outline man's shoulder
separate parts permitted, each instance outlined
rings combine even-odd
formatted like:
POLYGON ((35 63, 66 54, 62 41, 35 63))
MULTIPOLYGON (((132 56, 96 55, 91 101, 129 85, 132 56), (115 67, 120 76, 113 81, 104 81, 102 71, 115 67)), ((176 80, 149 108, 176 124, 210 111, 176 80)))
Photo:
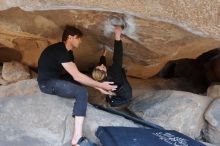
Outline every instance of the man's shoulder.
POLYGON ((65 47, 64 46, 63 42, 58 42, 53 44, 52 44, 47 47, 47 48, 51 48, 58 49, 65 47))
POLYGON ((56 52, 60 52, 65 49, 63 49, 64 46, 62 42, 57 42, 59 43, 52 44, 45 48, 44 51, 45 52, 51 52, 49 53, 54 52, 55 53, 56 52))

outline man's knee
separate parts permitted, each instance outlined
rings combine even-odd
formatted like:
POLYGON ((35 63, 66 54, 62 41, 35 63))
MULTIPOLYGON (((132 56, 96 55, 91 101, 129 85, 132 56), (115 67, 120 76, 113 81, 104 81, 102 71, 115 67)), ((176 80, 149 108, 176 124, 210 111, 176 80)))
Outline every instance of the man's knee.
POLYGON ((52 94, 52 91, 49 89, 48 88, 45 84, 42 84, 38 83, 39 88, 41 92, 48 94, 52 94))
POLYGON ((86 87, 82 86, 81 86, 79 90, 78 94, 76 98, 79 98, 81 100, 86 100, 87 102, 88 98, 88 91, 86 87))

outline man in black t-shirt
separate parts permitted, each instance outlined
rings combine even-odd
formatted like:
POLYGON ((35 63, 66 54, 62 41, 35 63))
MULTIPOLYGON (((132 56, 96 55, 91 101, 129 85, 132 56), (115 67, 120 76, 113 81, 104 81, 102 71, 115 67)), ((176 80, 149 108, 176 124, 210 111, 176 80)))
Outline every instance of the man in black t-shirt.
POLYGON ((41 91, 48 94, 52 94, 57 95, 63 97, 75 98, 76 100, 73 110, 73 117, 75 117, 75 129, 74 134, 72 140, 72 145, 77 145, 84 140, 83 137, 82 131, 84 118, 86 114, 88 95, 87 89, 83 85, 89 86, 94 88, 105 94, 111 94, 109 93, 117 88, 117 86, 111 85, 114 82, 103 82, 101 83, 94 80, 79 71, 74 61, 74 56, 72 50, 78 48, 81 42, 82 32, 76 28, 71 26, 67 26, 64 31, 62 38, 62 42, 57 43, 49 46, 43 51, 39 59, 38 64, 38 83, 41 91), (71 76, 72 80, 66 80, 61 78, 64 70, 71 76))

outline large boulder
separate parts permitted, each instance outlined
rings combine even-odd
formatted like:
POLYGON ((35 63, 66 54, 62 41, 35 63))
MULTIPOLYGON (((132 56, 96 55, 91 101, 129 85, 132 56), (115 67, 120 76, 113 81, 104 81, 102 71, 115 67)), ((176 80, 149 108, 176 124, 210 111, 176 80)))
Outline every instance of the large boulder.
POLYGON ((129 107, 129 110, 145 120, 150 121, 159 125, 167 129, 171 129, 176 130, 194 138, 199 137, 201 131, 204 127, 205 123, 203 116, 205 110, 211 101, 211 99, 205 96, 202 96, 186 92, 179 91, 165 90, 157 90, 153 91, 149 91, 143 96, 139 98, 134 99, 134 100, 129 107))
POLYGON ((43 145, 47 146, 48 145, 52 145, 57 146, 62 144, 62 142, 66 140, 63 133, 68 133, 69 128, 71 124, 65 127, 65 123, 70 120, 67 116, 70 111, 71 102, 55 97, 49 96, 44 96, 42 93, 37 95, 27 96, 23 97, 19 97, 1 98, 0 101, 1 120, 0 121, 0 145, 13 145, 26 146, 31 145, 36 146, 43 145), (65 105, 69 103, 69 107, 65 105))
POLYGON ((0 62, 8 62, 13 60, 17 61, 21 61, 22 56, 20 52, 16 50, 9 48, 5 47, 1 47, 0 45, 0 62))
POLYGON ((7 62, 3 63, 2 74, 3 79, 9 82, 14 82, 27 79, 30 79, 30 75, 29 68, 26 66, 18 62, 14 61, 10 62, 7 62))
MULTIPOLYGON (((64 9, 76 9, 99 10, 115 12, 130 14, 144 18, 149 18, 161 21, 172 23, 184 28, 185 29, 191 31, 196 34, 204 36, 214 37, 215 38, 220 39, 219 21, 219 13, 218 9, 220 4, 219 0, 215 0, 211 1, 207 0, 201 0, 196 2, 189 0, 185 0, 184 2, 180 0, 172 0, 168 2, 157 0, 153 1, 149 0, 127 1, 126 2, 122 1, 111 0, 95 1, 61 0, 47 0, 49 1, 39 0, 35 1, 29 0, 22 0, 11 2, 6 1, 8 0, 2 0, 0 3, 0 10, 4 10, 13 7, 19 7, 27 11, 45 10, 64 9)), ((157 40, 163 41, 163 39, 159 37, 157 40)), ((161 30, 158 29, 156 32, 161 30)))
MULTIPOLYGON (((73 128, 74 123, 71 114, 74 101, 73 99, 62 98, 57 96, 40 93, 36 93, 38 94, 17 97, 17 96, 5 98, 0 98, 0 145, 5 146, 10 146, 14 145, 21 146, 30 146, 28 145, 37 146, 69 146, 72 137, 74 126, 73 128)), ((98 126, 119 126, 138 127, 134 123, 123 118, 118 116, 107 113, 103 111, 99 111, 90 105, 88 107, 86 121, 85 119, 84 131, 85 135, 94 142, 98 143, 99 142, 95 135, 95 131, 97 130, 98 126)))
MULTIPOLYGON (((0 86, 0 98, 10 97, 15 96, 20 96, 31 95, 37 93, 41 92, 40 91, 40 90, 37 83, 36 79, 28 79, 30 80, 25 80, 19 81, 15 83, 12 83, 6 86, 0 86)), ((0 80, 1 82, 1 78, 0 80)))
POLYGON ((0 76, 0 85, 7 85, 9 83, 7 81, 3 79, 1 75, 0 76))
POLYGON ((2 77, 2 66, 0 66, 0 85, 7 85, 7 81, 5 81, 2 77))
POLYGON ((207 90, 208 86, 214 82, 219 82, 220 80, 219 73, 220 75, 220 66, 219 68, 220 60, 220 48, 216 48, 214 49, 204 53, 196 58, 197 59, 185 59, 173 60, 167 63, 163 68, 157 75, 157 76, 165 78, 183 78, 187 79, 187 82, 191 82, 195 87, 200 88, 200 93, 204 93, 207 90))
POLYGON ((205 119, 207 120, 208 124, 208 126, 206 132, 206 137, 207 141, 209 141, 211 143, 215 144, 220 145, 220 111, 219 113, 220 109, 220 98, 216 99, 210 104, 210 105, 205 114, 205 119))
POLYGON ((207 146, 219 146, 217 145, 211 144, 206 142, 200 141, 202 143, 206 145, 207 146))
POLYGON ((212 58, 206 66, 207 70, 207 77, 210 82, 220 82, 220 66, 219 68, 220 60, 220 52, 219 54, 212 58))
POLYGON ((213 84, 210 86, 209 87, 207 90, 207 96, 214 98, 220 98, 220 85, 218 82, 217 84, 213 84))
MULTIPOLYGON (((70 2, 69 0, 51 0, 45 1, 41 0, 35 1, 26 0, 26 1, 21 0, 12 3, 5 1, 0 1, 0 27, 1 35, 0 44, 2 44, 2 48, 11 48, 21 54, 23 63, 33 67, 37 67, 37 61, 42 50, 50 44, 60 40, 64 26, 68 24, 76 26, 82 30, 84 34, 83 42, 79 50, 75 51, 76 61, 82 70, 86 70, 92 64, 97 64, 98 58, 102 53, 103 45, 112 52, 114 38, 111 32, 113 27, 111 21, 113 17, 119 17, 127 25, 123 31, 123 44, 125 49, 124 54, 124 64, 127 70, 128 75, 141 78, 147 78, 154 75, 170 60, 174 60, 182 58, 195 58, 204 52, 220 46, 218 21, 216 21, 218 16, 217 10, 219 2, 215 1, 203 0, 195 3, 189 0, 182 2, 173 0, 168 3, 157 0, 153 2, 151 0, 131 1, 127 2, 111 0, 85 2, 74 0, 70 2), (207 18, 207 11, 209 12, 209 16, 213 16, 207 18), (213 39, 214 35, 217 39, 213 39), (197 9, 194 11, 195 6, 197 9)), ((107 57, 108 62, 112 59, 111 52, 107 57)), ((12 57, 4 56, 7 61, 12 57)))

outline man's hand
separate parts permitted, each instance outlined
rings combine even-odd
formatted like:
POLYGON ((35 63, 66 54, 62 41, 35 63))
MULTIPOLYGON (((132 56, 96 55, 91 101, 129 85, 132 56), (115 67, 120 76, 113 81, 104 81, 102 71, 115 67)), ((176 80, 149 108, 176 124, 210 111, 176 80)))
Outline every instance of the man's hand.
POLYGON ((115 91, 117 89, 117 85, 111 85, 115 83, 113 82, 101 82, 103 83, 99 83, 101 84, 101 88, 108 91, 115 91))
POLYGON ((117 86, 115 85, 111 85, 114 83, 112 82, 103 82, 101 83, 96 81, 84 74, 80 72, 79 71, 75 64, 76 63, 70 62, 66 62, 68 63, 62 63, 63 66, 66 71, 71 75, 72 75, 73 79, 78 82, 84 85, 85 85, 95 88, 100 88, 108 91, 112 91, 116 90, 117 86))
POLYGON ((99 88, 95 88, 98 90, 103 94, 108 95, 117 95, 113 92, 109 91, 99 88))

